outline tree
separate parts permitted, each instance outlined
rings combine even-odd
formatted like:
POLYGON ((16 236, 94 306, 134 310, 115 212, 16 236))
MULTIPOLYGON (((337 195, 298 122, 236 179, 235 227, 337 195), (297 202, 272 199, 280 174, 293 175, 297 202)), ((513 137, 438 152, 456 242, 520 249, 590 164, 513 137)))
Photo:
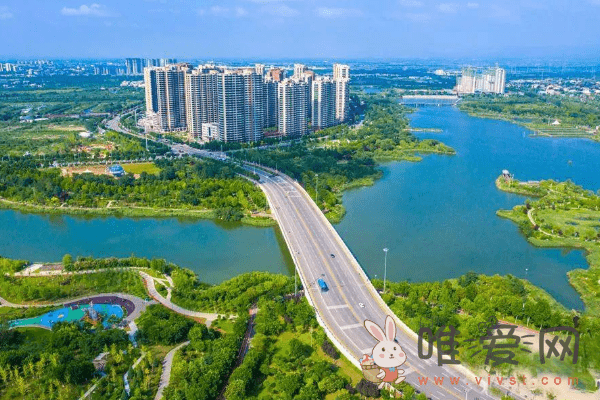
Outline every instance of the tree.
POLYGON ((70 271, 73 265, 73 259, 71 255, 69 254, 65 254, 62 259, 63 268, 68 271, 70 271))

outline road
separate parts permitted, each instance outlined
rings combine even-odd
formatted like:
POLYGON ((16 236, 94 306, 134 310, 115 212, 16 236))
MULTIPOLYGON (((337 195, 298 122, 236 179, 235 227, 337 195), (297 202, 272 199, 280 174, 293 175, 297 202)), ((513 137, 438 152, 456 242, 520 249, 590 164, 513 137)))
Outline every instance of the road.
POLYGON ((170 380, 173 362, 174 357, 176 352, 183 347, 188 345, 191 342, 187 341, 180 344, 167 353, 163 361, 163 368, 158 389, 157 393, 154 400, 158 400, 162 399, 164 390, 169 384, 170 380))
MULTIPOLYGON (((297 182, 282 174, 274 175, 257 169, 260 179, 260 185, 267 197, 271 209, 279 224, 305 289, 308 300, 315 309, 320 323, 336 346, 359 368, 358 359, 364 354, 371 354, 376 341, 364 328, 364 320, 369 319, 382 326, 386 315, 394 315, 376 291, 358 263, 335 230, 308 195, 297 182), (330 290, 322 292, 316 282, 320 277, 327 282, 330 290), (358 305, 363 302, 364 308, 358 305)), ((417 355, 416 334, 395 317, 398 328, 397 339, 407 355, 408 361, 403 367, 409 383, 432 399, 488 400, 496 398, 477 385, 472 374, 463 367, 438 366, 436 356, 428 360, 422 360, 417 355), (420 385, 418 379, 420 377, 444 377, 446 382, 438 386, 432 383, 420 385), (450 378, 460 377, 460 384, 453 385, 448 382, 450 378)))

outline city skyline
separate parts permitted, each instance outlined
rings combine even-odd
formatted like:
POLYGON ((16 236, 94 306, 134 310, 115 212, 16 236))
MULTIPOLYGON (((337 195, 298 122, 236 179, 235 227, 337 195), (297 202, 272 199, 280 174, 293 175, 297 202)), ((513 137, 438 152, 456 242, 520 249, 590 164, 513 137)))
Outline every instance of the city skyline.
POLYGON ((62 3, 7 0, 0 8, 0 35, 11 38, 3 46, 0 57, 7 58, 39 57, 150 57, 187 59, 196 57, 311 58, 342 59, 353 58, 503 57, 597 57, 600 53, 599 47, 600 28, 596 22, 600 9, 600 0, 585 0, 580 2, 550 1, 505 2, 501 5, 490 1, 410 0, 382 1, 370 6, 354 1, 331 0, 324 2, 306 0, 230 0, 197 4, 185 1, 145 0, 120 3, 113 0, 90 2, 69 0, 62 3))

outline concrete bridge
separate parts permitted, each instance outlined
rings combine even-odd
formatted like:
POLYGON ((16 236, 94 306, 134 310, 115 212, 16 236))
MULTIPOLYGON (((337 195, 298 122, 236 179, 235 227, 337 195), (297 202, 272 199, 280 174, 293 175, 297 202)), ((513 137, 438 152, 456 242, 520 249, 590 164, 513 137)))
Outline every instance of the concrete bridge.
MULTIPOLYGON (((369 319, 382 326, 387 315, 392 315, 398 328, 397 339, 409 359, 401 368, 405 370, 406 381, 435 400, 449 399, 486 400, 496 399, 486 389, 476 384, 472 373, 462 366, 437 366, 437 355, 428 360, 419 359, 417 351, 417 335, 394 315, 382 299, 359 264, 336 231, 306 192, 298 183, 289 177, 273 170, 255 170, 260 177, 260 186, 266 195, 272 212, 278 222, 305 290, 308 301, 315 309, 318 321, 337 348, 356 366, 360 368, 358 359, 364 354, 371 354, 376 341, 364 328, 364 320, 369 319), (419 376, 428 377, 430 381, 435 377, 445 377, 445 383, 439 386, 431 383, 421 386, 418 380, 419 376), (322 292, 317 283, 318 278, 325 280, 330 290, 322 292), (449 384, 450 377, 460 377, 460 384, 449 384)), ((517 400, 521 398, 512 394, 517 400)))

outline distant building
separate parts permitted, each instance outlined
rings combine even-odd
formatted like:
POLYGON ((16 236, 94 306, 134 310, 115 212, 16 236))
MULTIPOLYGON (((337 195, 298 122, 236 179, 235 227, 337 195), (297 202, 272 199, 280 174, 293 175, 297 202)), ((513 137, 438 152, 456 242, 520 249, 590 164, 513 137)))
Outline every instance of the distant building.
POLYGON ((279 132, 287 136, 298 137, 306 134, 308 130, 307 119, 307 106, 309 95, 307 82, 289 78, 279 83, 278 89, 279 99, 279 113, 278 120, 279 132))
POLYGON ((492 68, 485 69, 471 68, 464 68, 461 75, 457 79, 457 83, 456 90, 457 94, 490 93, 503 94, 505 90, 505 86, 506 74, 505 70, 499 67, 492 68))
POLYGON ((126 68, 126 74, 129 75, 141 75, 143 72, 143 66, 142 59, 138 58, 128 58, 125 60, 126 68))
POLYGON ((177 63, 177 60, 172 58, 163 58, 159 59, 159 66, 163 67, 166 66, 177 63))

